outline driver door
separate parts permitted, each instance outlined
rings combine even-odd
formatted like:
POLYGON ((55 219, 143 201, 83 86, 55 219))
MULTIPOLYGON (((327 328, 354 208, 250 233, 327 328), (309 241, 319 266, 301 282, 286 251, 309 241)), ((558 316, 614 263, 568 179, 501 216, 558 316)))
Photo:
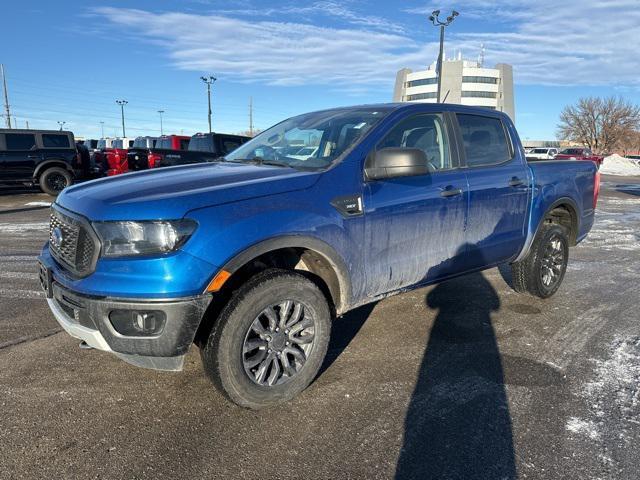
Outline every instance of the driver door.
POLYGON ((463 261, 468 194, 466 174, 458 168, 457 155, 453 154, 450 146, 453 142, 448 120, 443 114, 418 114, 401 120, 384 138, 376 148, 419 148, 425 152, 429 161, 429 174, 372 181, 366 183, 364 200, 367 280, 367 295, 375 296, 423 282, 440 278, 464 269, 463 261))

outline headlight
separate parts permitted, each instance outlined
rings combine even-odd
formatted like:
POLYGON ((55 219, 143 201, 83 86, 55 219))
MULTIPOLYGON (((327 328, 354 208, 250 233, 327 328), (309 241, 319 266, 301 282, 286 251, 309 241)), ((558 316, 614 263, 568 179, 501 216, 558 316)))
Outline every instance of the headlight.
POLYGON ((185 219, 168 221, 134 221, 112 222, 94 222, 93 225, 102 243, 102 256, 109 257, 161 254, 174 251, 184 244, 198 226, 194 220, 185 219))

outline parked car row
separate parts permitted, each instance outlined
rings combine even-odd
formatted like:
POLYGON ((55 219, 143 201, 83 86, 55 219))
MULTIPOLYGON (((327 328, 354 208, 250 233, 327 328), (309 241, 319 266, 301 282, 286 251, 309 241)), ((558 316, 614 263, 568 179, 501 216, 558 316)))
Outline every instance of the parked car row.
POLYGON ((586 160, 595 162, 599 168, 602 163, 605 157, 593 154, 589 148, 581 147, 575 147, 567 148, 561 151, 553 147, 541 147, 539 148, 533 148, 526 151, 526 158, 531 161, 546 160, 586 160))
POLYGON ((0 129, 0 184, 20 184, 40 187, 44 192, 54 196, 73 183, 103 176, 112 176, 145 169, 213 161, 227 154, 247 141, 249 137, 214 133, 199 133, 192 136, 168 135, 153 137, 88 139, 77 143, 71 131, 0 129))

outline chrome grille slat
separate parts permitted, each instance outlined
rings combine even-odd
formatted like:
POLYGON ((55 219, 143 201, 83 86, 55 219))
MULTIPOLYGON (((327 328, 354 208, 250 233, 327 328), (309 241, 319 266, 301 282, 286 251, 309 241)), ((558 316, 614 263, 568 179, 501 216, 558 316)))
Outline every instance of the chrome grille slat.
POLYGON ((52 208, 50 219, 49 238, 49 247, 51 255, 60 263, 72 272, 78 275, 86 275, 90 273, 94 267, 99 249, 95 236, 90 233, 89 229, 91 228, 86 221, 73 217, 62 212, 56 208, 52 208), (53 238, 53 233, 56 228, 60 229, 62 236, 62 241, 60 245, 55 245, 53 238))

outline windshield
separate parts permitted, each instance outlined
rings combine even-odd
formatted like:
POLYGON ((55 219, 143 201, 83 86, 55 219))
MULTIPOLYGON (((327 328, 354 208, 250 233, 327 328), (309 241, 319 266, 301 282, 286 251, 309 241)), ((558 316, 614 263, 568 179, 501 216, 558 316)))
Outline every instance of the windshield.
POLYGON ((561 154, 570 155, 579 155, 583 152, 582 151, 581 149, 569 148, 571 149, 566 149, 560 152, 561 154))
POLYGON ((311 113, 290 118, 272 127, 241 146, 225 157, 226 162, 251 162, 289 166, 295 168, 323 169, 329 166, 359 140, 384 117, 389 113, 390 108, 375 107, 363 108, 338 109, 311 113))
POLYGON ((544 154, 548 153, 548 149, 540 148, 536 148, 538 149, 534 149, 532 153, 537 153, 544 154))

